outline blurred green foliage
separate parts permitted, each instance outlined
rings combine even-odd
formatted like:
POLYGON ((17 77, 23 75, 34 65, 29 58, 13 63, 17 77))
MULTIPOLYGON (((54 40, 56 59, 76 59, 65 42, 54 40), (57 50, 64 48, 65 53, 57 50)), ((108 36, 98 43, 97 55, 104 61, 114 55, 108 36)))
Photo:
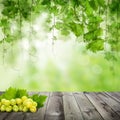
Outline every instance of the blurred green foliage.
MULTIPOLYGON (((114 60, 109 61, 104 58, 104 54, 98 53, 93 53, 89 51, 86 51, 85 48, 80 46, 79 43, 74 44, 74 41, 71 45, 67 45, 67 41, 62 43, 63 49, 59 48, 60 50, 64 50, 61 52, 63 53, 55 51, 58 53, 56 55, 52 57, 48 56, 45 52, 41 52, 44 53, 39 60, 38 57, 36 60, 32 59, 33 55, 28 57, 32 57, 24 61, 24 56, 20 57, 20 53, 18 54, 16 62, 15 61, 12 65, 8 58, 4 64, 3 64, 1 60, 0 76, 1 74, 0 87, 2 91, 10 86, 20 88, 25 88, 28 90, 50 91, 119 91, 120 89, 119 85, 120 83, 119 77, 120 73, 120 61, 118 60, 114 61, 114 60)), ((48 50, 49 56, 52 52, 48 50)))

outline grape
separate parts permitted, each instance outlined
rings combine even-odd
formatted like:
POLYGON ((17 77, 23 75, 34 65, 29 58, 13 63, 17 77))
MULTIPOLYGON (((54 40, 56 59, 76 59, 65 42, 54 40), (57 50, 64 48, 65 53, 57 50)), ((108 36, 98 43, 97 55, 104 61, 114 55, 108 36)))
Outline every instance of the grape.
POLYGON ((9 106, 10 104, 10 100, 5 100, 4 103, 4 105, 9 106))
POLYGON ((6 100, 7 99, 1 99, 1 103, 4 104, 6 100))
POLYGON ((27 112, 28 110, 28 108, 24 106, 22 110, 23 112, 27 112))
POLYGON ((6 112, 11 112, 12 110, 12 106, 7 106, 6 108, 6 112))
POLYGON ((11 105, 16 105, 16 100, 15 99, 11 99, 10 102, 11 105))
POLYGON ((14 105, 13 107, 13 111, 16 112, 18 112, 19 109, 17 105, 14 105))
POLYGON ((4 105, 2 105, 0 109, 2 112, 6 111, 6 106, 4 105))
POLYGON ((31 112, 36 112, 37 110, 35 106, 31 106, 30 109, 31 112))
POLYGON ((21 100, 22 98, 22 101, 24 101, 28 99, 27 96, 22 96, 21 100))
POLYGON ((30 100, 25 100, 23 103, 23 105, 27 107, 28 108, 30 108, 32 106, 32 102, 28 101, 30 100))
POLYGON ((34 101, 30 98, 26 99, 31 102, 32 102, 34 101))
POLYGON ((20 112, 21 111, 23 110, 23 105, 19 105, 18 107, 20 112))
POLYGON ((37 107, 37 102, 33 102, 32 104, 33 106, 37 107))
POLYGON ((16 102, 18 105, 22 103, 22 99, 18 98, 16 98, 16 102))
POLYGON ((2 104, 0 101, 0 108, 2 104))

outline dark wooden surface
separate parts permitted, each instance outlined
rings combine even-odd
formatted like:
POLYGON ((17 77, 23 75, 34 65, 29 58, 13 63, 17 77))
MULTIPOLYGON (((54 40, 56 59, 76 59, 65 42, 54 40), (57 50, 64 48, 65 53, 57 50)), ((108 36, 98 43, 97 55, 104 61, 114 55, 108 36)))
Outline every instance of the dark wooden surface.
POLYGON ((38 94, 44 95, 48 96, 46 101, 44 107, 40 108, 36 113, 32 113, 28 112, 29 113, 16 112, 18 113, 12 112, 10 113, 0 112, 0 120, 120 120, 120 92, 39 92, 38 94))

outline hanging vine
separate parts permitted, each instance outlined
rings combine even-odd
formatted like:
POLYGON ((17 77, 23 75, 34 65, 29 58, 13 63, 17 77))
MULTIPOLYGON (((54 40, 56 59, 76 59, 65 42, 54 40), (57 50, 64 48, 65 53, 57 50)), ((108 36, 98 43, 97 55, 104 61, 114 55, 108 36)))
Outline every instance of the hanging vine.
MULTIPOLYGON (((27 21, 31 23, 34 21, 37 16, 44 12, 48 13, 48 15, 54 15, 55 23, 52 28, 53 33, 55 28, 62 32, 61 33, 61 34, 66 36, 72 33, 77 37, 83 36, 84 41, 86 44, 86 48, 94 52, 102 51, 106 50, 104 48, 104 43, 106 42, 110 45, 111 49, 110 53, 107 58, 110 59, 112 52, 119 52, 120 44, 119 39, 120 33, 120 9, 119 0, 111 0, 108 5, 107 7, 106 4, 106 0, 83 0, 85 1, 77 0, 68 0, 70 1, 65 0, 59 1, 61 0, 34 0, 34 4, 32 0, 1 0, 0 3, 3 7, 0 11, 1 11, 0 26, 1 28, 6 28, 5 31, 2 29, 5 37, 2 41, 10 42, 20 40, 20 38, 24 37, 21 30, 22 24, 23 21, 27 21), (11 35, 11 27, 12 29, 11 22, 15 21, 17 27, 17 31, 16 29, 11 35), (101 23, 105 22, 106 21, 107 21, 105 30, 104 28, 100 27, 101 23), (102 38, 103 34, 106 30, 106 35, 105 39, 102 38), (106 19, 103 19, 103 16, 106 16, 106 19), (103 11, 107 8, 106 13, 103 11), (33 13, 34 17, 30 18, 33 13), (18 22, 18 18, 20 18, 19 20, 18 22), (100 15, 99 13, 100 10, 100 15)), ((48 17, 49 20, 45 20, 47 21, 51 21, 51 18, 48 17)), ((56 36, 54 35, 53 35, 53 39, 56 36)), ((54 39, 53 41, 54 44, 54 39)))

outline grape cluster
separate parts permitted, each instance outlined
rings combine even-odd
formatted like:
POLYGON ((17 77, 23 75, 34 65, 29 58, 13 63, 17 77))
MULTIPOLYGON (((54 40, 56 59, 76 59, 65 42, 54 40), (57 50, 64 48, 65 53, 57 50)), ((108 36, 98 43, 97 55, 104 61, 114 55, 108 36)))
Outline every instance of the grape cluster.
POLYGON ((5 99, 1 99, 0 104, 0 111, 2 112, 6 112, 4 111, 9 112, 13 111, 16 112, 20 112, 18 111, 25 112, 29 111, 32 112, 36 112, 37 110, 37 102, 33 101, 32 99, 27 97, 28 96, 22 96, 24 97, 9 100, 5 99))

